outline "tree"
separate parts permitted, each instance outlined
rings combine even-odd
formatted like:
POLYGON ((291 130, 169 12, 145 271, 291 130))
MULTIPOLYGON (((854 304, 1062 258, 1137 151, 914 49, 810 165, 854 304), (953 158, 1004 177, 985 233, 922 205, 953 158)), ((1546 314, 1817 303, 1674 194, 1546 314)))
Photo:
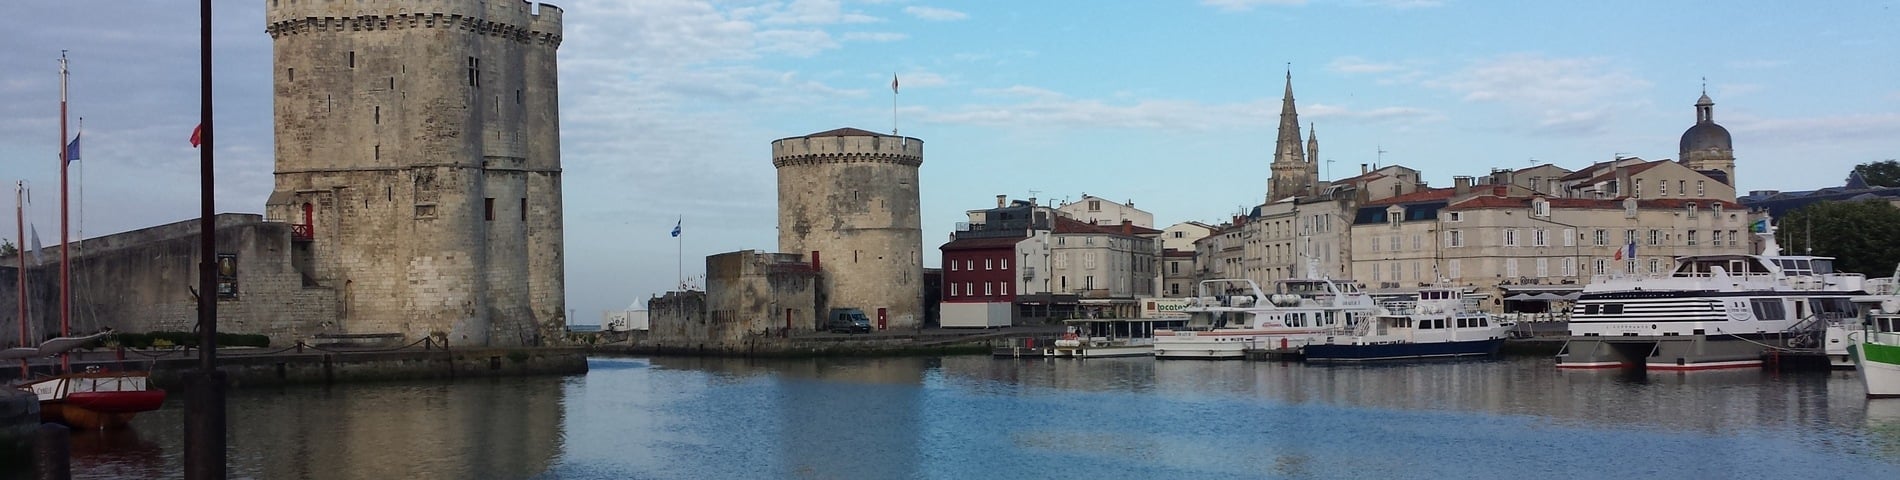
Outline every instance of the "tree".
POLYGON ((0 240, 0 256, 11 256, 18 253, 18 248, 9 241, 11 240, 0 240))
POLYGON ((1882 161, 1870 162, 1861 164, 1854 167, 1853 171, 1859 173, 1863 181, 1870 186, 1883 187, 1900 187, 1900 162, 1893 159, 1889 159, 1882 161))
POLYGON ((1787 254, 1807 254, 1812 245, 1812 255, 1834 257, 1836 270, 1860 273, 1873 277, 1890 276, 1900 262, 1900 209, 1884 200, 1819 202, 1794 211, 1778 220, 1778 242, 1787 254))

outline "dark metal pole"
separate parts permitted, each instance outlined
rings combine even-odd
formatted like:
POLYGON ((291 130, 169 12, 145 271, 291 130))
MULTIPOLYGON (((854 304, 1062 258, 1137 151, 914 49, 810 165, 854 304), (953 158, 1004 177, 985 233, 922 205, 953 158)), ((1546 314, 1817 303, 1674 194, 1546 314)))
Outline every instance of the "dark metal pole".
POLYGON ((224 374, 216 369, 217 292, 216 277, 214 179, 213 158, 214 140, 212 83, 211 0, 200 0, 201 25, 201 114, 199 155, 201 168, 200 277, 198 292, 198 326, 200 334, 200 370, 186 374, 187 400, 185 426, 185 478, 197 480, 226 479, 226 415, 224 374))

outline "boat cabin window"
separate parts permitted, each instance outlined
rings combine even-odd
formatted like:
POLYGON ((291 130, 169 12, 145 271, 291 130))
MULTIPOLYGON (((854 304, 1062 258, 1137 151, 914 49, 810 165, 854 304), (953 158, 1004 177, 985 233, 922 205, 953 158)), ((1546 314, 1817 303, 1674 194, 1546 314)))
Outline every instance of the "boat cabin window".
POLYGON ((1590 304, 1582 304, 1577 307, 1585 315, 1594 315, 1600 313, 1600 305, 1592 303, 1590 304))
POLYGON ((1457 328, 1470 328, 1469 318, 1460 317, 1456 319, 1456 324, 1457 328))
POLYGON ((1813 309, 1815 314, 1825 319, 1837 319, 1852 318, 1858 316, 1858 309, 1849 298, 1811 298, 1809 302, 1813 309))
POLYGON ((1442 329, 1446 328, 1446 324, 1445 319, 1439 318, 1434 319, 1421 319, 1417 321, 1417 329, 1442 329))
POLYGON ((1879 333, 1900 333, 1900 317, 1879 317, 1875 319, 1875 331, 1879 333))
POLYGON ((1340 282, 1336 284, 1336 288, 1343 293, 1355 293, 1359 291, 1358 285, 1350 282, 1340 282))
POLYGON ((1604 304, 1602 307, 1602 313, 1608 315, 1616 315, 1624 313, 1624 304, 1604 304))
MULTIPOLYGON (((1768 272, 1767 268, 1756 259, 1751 257, 1739 258, 1723 257, 1721 258, 1699 258, 1685 259, 1678 266, 1673 276, 1680 277, 1701 277, 1710 275, 1715 271, 1715 267, 1722 267, 1728 274, 1736 275, 1762 274, 1768 272)), ((1777 266, 1782 266, 1785 272, 1788 268, 1782 265, 1777 260, 1777 266)))
POLYGON ((1781 299, 1777 298, 1758 298, 1750 300, 1755 318, 1759 320, 1786 320, 1787 318, 1785 307, 1781 299))

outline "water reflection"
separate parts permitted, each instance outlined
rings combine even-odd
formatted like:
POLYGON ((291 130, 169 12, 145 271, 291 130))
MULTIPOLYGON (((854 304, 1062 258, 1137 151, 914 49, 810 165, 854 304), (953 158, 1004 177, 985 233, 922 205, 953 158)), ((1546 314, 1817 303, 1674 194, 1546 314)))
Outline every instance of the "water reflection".
MULTIPOLYGON (((1312 367, 1276 363, 1163 361, 1148 359, 1010 360, 963 356, 946 358, 796 359, 599 358, 586 376, 237 391, 231 401, 233 478, 1106 478, 1444 478, 1552 476, 1600 478, 1813 476, 1891 478, 1900 473, 1900 400, 1868 400, 1853 373, 1783 375, 1753 371, 1646 374, 1559 371, 1540 358, 1422 364, 1312 367)), ((79 478, 162 478, 178 472, 180 411, 175 404, 138 420, 136 431, 75 437, 79 478)))
MULTIPOLYGON (((420 384, 373 384, 348 386, 234 390, 229 399, 228 459, 232 478, 306 479, 351 478, 524 478, 544 471, 562 448, 563 393, 560 379, 485 379, 420 384)), ((179 396, 160 410, 136 418, 132 429, 116 432, 83 432, 73 435, 75 478, 177 478, 182 476, 182 408, 179 396)))

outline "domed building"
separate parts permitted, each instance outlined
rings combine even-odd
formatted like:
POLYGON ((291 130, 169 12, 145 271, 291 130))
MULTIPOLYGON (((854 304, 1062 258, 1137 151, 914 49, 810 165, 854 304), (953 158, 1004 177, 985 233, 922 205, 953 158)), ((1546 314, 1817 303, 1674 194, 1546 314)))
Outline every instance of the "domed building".
POLYGON ((1683 133, 1679 145, 1679 161, 1689 168, 1703 173, 1716 180, 1732 186, 1736 184, 1734 174, 1734 159, 1731 136, 1725 128, 1713 121, 1713 102, 1705 90, 1695 105, 1697 114, 1697 122, 1683 133))

